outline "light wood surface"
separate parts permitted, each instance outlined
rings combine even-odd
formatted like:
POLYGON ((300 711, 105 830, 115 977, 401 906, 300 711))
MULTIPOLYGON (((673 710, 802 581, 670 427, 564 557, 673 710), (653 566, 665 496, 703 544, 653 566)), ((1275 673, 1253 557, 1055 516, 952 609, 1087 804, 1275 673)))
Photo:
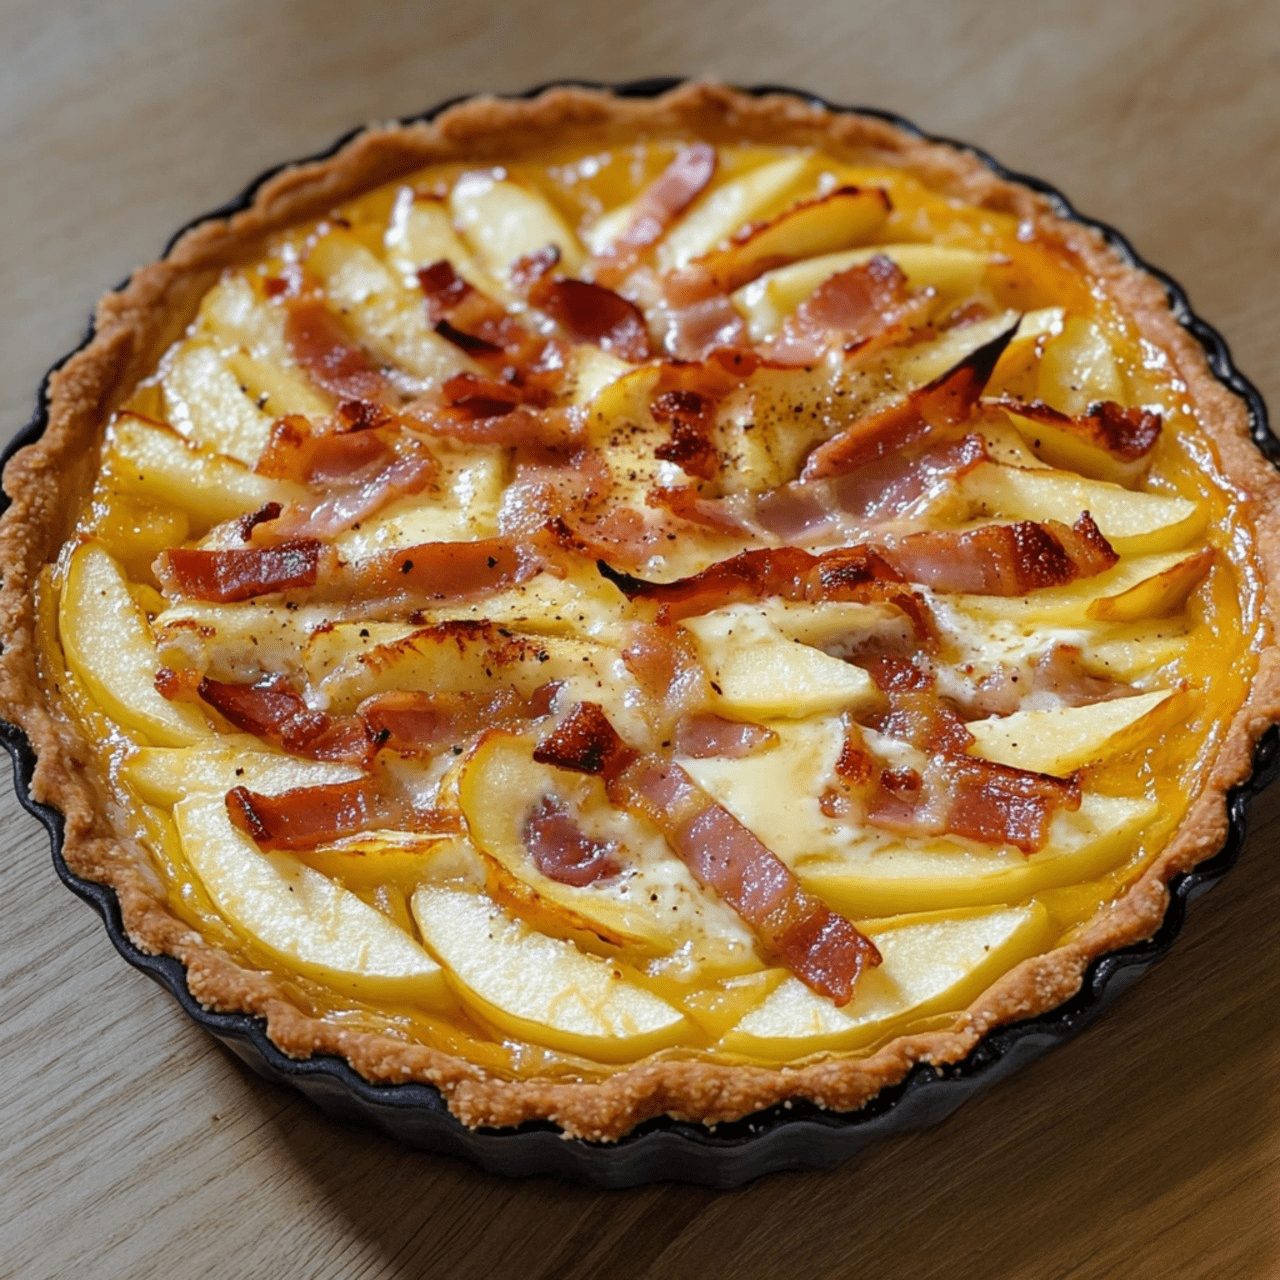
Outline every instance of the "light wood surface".
MULTIPOLYGON (((1280 1266, 1280 791, 1255 807, 1255 829, 1237 870, 1197 905, 1174 952, 1083 1036, 927 1132, 886 1143, 832 1174, 775 1176, 730 1194, 672 1185, 608 1194, 540 1179, 513 1184, 327 1121, 290 1092, 260 1083, 115 955, 95 917, 55 881, 44 834, 4 789, 1 876, 0 1277, 458 1277, 912 1277, 1070 1278, 1277 1277, 1280 1266)), ((1061 185, 1083 210, 1123 227, 1142 253, 1183 281, 1199 311, 1226 334, 1242 368, 1279 405, 1280 183, 1280 7, 1272 0, 1162 0, 1150 3, 875 0, 640 0, 613 8, 580 0, 354 5, 328 0, 98 0, 4 0, 0 12, 0 280, 6 318, 0 352, 0 431, 7 438, 25 421, 43 368, 77 341, 93 298, 160 250, 171 229, 235 193, 265 165, 316 149, 356 122, 409 113, 468 89, 514 90, 561 75, 611 80, 665 72, 801 84, 836 100, 887 106, 1061 185)))

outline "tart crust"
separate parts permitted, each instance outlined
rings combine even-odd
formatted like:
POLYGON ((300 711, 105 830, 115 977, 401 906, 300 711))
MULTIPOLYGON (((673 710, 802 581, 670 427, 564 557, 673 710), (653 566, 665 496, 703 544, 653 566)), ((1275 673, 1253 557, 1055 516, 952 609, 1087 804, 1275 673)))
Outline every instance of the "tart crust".
POLYGON ((1092 228, 1060 217, 1049 198, 997 175, 973 152, 926 141, 875 117, 830 111, 785 94, 750 96, 718 85, 690 84, 649 100, 622 99, 601 91, 556 87, 529 101, 476 97, 425 122, 369 127, 326 158, 289 167, 263 181, 245 210, 187 229, 161 261, 143 268, 97 305, 92 338, 48 379, 46 430, 10 460, 2 481, 12 503, 0 523, 0 612, 5 640, 0 660, 0 712, 25 732, 37 756, 31 795, 66 815, 63 856, 72 873, 113 887, 128 936, 145 953, 174 955, 186 968, 191 993, 209 1009, 261 1016, 272 1041, 291 1057, 336 1053, 372 1082, 425 1081, 440 1088, 452 1112, 469 1126, 509 1126, 549 1118, 572 1137, 614 1141, 643 1120, 662 1114, 707 1124, 732 1120, 790 1098, 838 1110, 856 1109, 920 1061, 941 1064, 960 1061, 992 1027, 1045 1013, 1074 995, 1094 958, 1154 934, 1164 917, 1170 880, 1218 851, 1227 835, 1226 793, 1249 776, 1255 743, 1280 714, 1280 649, 1263 644, 1248 699, 1235 715, 1199 792, 1173 838, 1123 895, 1063 946, 1018 965, 990 987, 948 1031, 898 1037, 866 1058, 776 1068, 651 1059, 592 1082, 502 1079, 446 1052, 310 1017, 293 1004, 275 977, 243 967, 170 913, 166 889, 140 844, 113 829, 108 795, 92 749, 37 678, 35 588, 39 569, 57 555, 89 486, 103 423, 189 323, 200 298, 225 267, 250 261, 271 233, 322 214, 344 199, 434 162, 511 155, 550 136, 586 147, 660 136, 820 146, 838 158, 891 161, 938 191, 1032 224, 1035 234, 1104 283, 1142 334, 1170 354, 1231 483, 1248 495, 1264 582, 1260 635, 1273 636, 1280 563, 1280 479, 1252 441, 1247 407, 1213 375, 1198 344, 1174 316, 1159 280, 1131 266, 1092 228))

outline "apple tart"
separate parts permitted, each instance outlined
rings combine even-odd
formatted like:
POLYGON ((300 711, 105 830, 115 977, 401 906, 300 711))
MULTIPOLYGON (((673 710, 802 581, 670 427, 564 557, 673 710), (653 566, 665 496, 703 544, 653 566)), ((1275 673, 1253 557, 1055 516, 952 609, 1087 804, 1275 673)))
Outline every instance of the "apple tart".
POLYGON ((339 1054, 371 1081, 433 1083, 467 1126, 551 1119, 572 1136, 613 1140, 654 1114, 717 1123, 796 1097, 851 1111, 917 1063, 959 1061, 991 1027, 1047 1011, 1074 994, 1090 961, 1159 927, 1170 881, 1222 845, 1226 790, 1247 776, 1254 742, 1275 715, 1276 477, 1250 440, 1245 407, 1216 381, 1154 280, 1047 200, 966 154, 861 115, 694 85, 647 102, 564 88, 525 102, 470 101, 426 123, 367 130, 328 159, 281 172, 233 217, 201 224, 100 306, 94 339, 50 380, 48 428, 6 470, 3 707, 39 755, 32 793, 64 811, 70 869, 114 887, 133 941, 182 960, 191 992, 209 1008, 259 1014, 286 1055, 339 1054))

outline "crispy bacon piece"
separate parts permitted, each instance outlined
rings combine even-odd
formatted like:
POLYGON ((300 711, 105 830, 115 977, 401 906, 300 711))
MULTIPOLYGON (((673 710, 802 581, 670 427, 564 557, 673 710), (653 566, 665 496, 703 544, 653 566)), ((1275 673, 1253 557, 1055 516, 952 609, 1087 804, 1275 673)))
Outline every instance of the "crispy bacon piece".
POLYGON ((549 795, 542 797, 529 816, 523 831, 524 844, 538 869, 550 879, 579 888, 618 875, 621 868, 614 855, 615 851, 611 844, 590 839, 581 830, 565 806, 554 797, 549 795))
POLYGON ((815 554, 791 547, 752 549, 716 563, 696 575, 666 583, 651 583, 613 569, 601 559, 597 569, 631 600, 649 600, 659 605, 663 616, 673 622, 727 605, 774 597, 796 601, 849 601, 890 603, 906 613, 918 635, 931 638, 935 632, 925 602, 905 585, 905 579, 874 547, 856 546, 815 554))
POLYGON ((352 338, 338 317, 319 298, 303 296, 286 300, 285 340, 293 356, 314 382, 337 398, 375 403, 385 400, 388 393, 388 382, 352 338))
POLYGON ((155 571, 167 595, 224 603, 235 602, 292 589, 313 587, 318 581, 322 544, 317 538, 297 538, 269 547, 253 547, 212 550, 174 548, 162 553, 156 562, 155 571))
POLYGON ((696 143, 681 150, 659 176, 635 201, 631 218, 623 230, 595 261, 593 274, 597 282, 612 287, 621 281, 637 263, 643 251, 660 239, 668 227, 709 184, 717 168, 717 152, 709 143, 696 143))
POLYGON ((675 389, 659 392, 651 403, 650 410, 655 421, 671 425, 671 438, 667 443, 657 446, 654 451, 656 457, 676 464, 688 474, 709 481, 720 470, 721 458, 708 436, 715 406, 705 395, 692 390, 675 389))
POLYGON ((1093 576, 1113 566, 1119 558, 1087 512, 1083 512, 1072 528, 1053 520, 1043 523, 1024 521, 1006 525, 988 525, 968 531, 926 531, 906 536, 882 550, 885 558, 903 577, 941 591, 1000 596, 1019 596, 1038 589, 1062 585, 1079 578, 1093 576))
POLYGON ((378 736, 360 716, 333 716, 311 709, 284 676, 267 676, 254 684, 225 683, 204 677, 196 688, 200 698, 219 712, 237 728, 275 743, 290 753, 315 759, 345 761, 367 767, 380 745, 378 736))
POLYGON ((787 318, 779 332, 761 345, 770 359, 793 365, 811 364, 836 342, 851 350, 893 330, 905 332, 916 312, 921 320, 931 298, 920 294, 912 307, 905 274, 891 259, 879 253, 864 264, 853 266, 828 278, 787 318))
POLYGON ((381 828, 426 832, 456 831, 458 819, 444 811, 415 809, 404 801, 388 797, 373 779, 362 778, 349 782, 297 788, 273 796, 261 795, 240 785, 226 794, 226 806, 232 822, 265 850, 305 850, 365 831, 381 828))
POLYGON ((372 696, 360 704, 356 714, 366 726, 370 736, 392 750, 404 753, 427 752, 458 744, 478 733, 493 727, 512 727, 548 714, 558 685, 549 683, 526 698, 511 687, 499 689, 488 695, 417 691, 396 691, 372 696))
POLYGON ((949 370, 890 406, 864 417, 817 448, 809 455, 800 479, 808 482, 843 474, 900 448, 932 432, 959 426, 969 419, 1000 357, 1017 330, 1016 324, 977 348, 949 370))
POLYGON ((987 402, 1011 413, 1067 431, 1122 461, 1135 462, 1149 455, 1156 445, 1162 430, 1162 415, 1137 407, 1125 407, 1108 400, 1092 405, 1087 414, 1073 418, 1054 409, 1042 401, 1023 401, 1008 397, 1000 397, 987 402))
POLYGON ((419 401, 406 406, 404 412, 414 426, 435 435, 475 444, 493 444, 505 447, 527 446, 547 450, 568 450, 580 443, 582 436, 582 422, 574 410, 557 408, 535 408, 522 404, 500 408, 500 401, 494 404, 495 412, 487 415, 474 412, 479 406, 479 401, 463 406, 442 407, 419 401))
POLYGON ((814 990, 842 1006, 851 999, 860 972, 882 960, 873 943, 820 900, 805 892, 791 871, 727 810, 707 796, 679 766, 659 755, 639 755, 619 738, 599 705, 583 702, 535 750, 534 759, 554 766, 602 776, 612 802, 651 821, 697 878, 732 906, 757 935, 764 947, 814 990))
POLYGON ((730 720, 711 713, 697 713, 681 719, 675 729, 674 748, 677 754, 697 759, 717 756, 738 759, 754 754, 777 741, 777 734, 763 725, 730 720))
POLYGON ((528 294, 530 302, 550 314, 575 341, 592 343, 624 360, 635 363, 648 359, 652 355, 644 314, 631 302, 602 285, 569 278, 545 276, 533 283, 528 294))
POLYGON ((490 594, 530 578, 544 566, 546 560, 536 547, 507 538, 498 537, 466 542, 437 542, 375 553, 334 578, 332 589, 336 597, 369 600, 397 598, 435 602, 468 599, 490 594))

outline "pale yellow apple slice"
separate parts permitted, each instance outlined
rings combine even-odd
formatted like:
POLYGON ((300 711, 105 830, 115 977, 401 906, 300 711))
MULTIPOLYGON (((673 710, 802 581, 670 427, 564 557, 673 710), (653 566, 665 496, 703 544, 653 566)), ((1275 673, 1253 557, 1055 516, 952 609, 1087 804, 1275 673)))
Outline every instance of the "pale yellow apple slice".
POLYGON ((944 607, 955 607, 976 618, 1004 619, 1038 629, 1055 626, 1082 626, 1088 622, 1111 621, 1133 622, 1146 618, 1166 616, 1182 608, 1188 594, 1207 571, 1212 562, 1213 552, 1203 548, 1147 555, 1124 556, 1108 571, 1058 587, 1042 589, 1020 597, 978 596, 963 594, 948 596, 944 607))
POLYGON ((110 429, 106 465, 111 482, 123 491, 179 506, 188 512, 194 526, 206 528, 254 510, 271 501, 303 500, 305 492, 301 487, 260 476, 230 457, 196 446, 165 424, 151 422, 126 412, 117 416, 110 429))
POLYGON ((410 292, 375 254, 349 233, 338 229, 319 239, 306 258, 307 268, 322 280, 330 306, 340 313, 361 343, 378 356, 420 380, 439 381, 475 365, 457 346, 436 334, 430 324, 420 291, 410 292))
POLYGON ((960 491, 973 506, 977 518, 991 515, 1020 520, 1058 520, 1071 525, 1087 510, 1104 536, 1120 555, 1143 555, 1169 551, 1185 545, 1202 531, 1207 517, 1203 508, 1189 499, 1131 490, 1099 480, 1093 480, 1055 469, 1026 469, 982 462, 960 479, 960 491))
POLYGON ((270 951, 306 975, 358 998, 391 999, 429 1006, 443 1002, 447 991, 440 965, 383 913, 287 853, 265 853, 231 823, 222 796, 193 796, 175 805, 174 815, 183 853, 220 913, 270 951))
POLYGON ((811 170, 811 158, 802 154, 794 154, 767 163, 719 185, 702 195, 685 215, 677 221, 658 246, 657 259, 659 269, 664 272, 684 266, 693 259, 707 253, 748 223, 766 216, 789 195, 797 194, 801 181, 811 170))
POLYGON ((554 244, 560 252, 558 270, 569 276, 577 276, 585 262, 585 252, 573 231, 548 199, 536 189, 479 170, 461 175, 449 194, 449 208, 456 225, 491 276, 506 282, 516 261, 554 244))
POLYGON ((1125 403, 1124 386, 1111 344, 1098 322, 1085 317, 1068 315, 1060 332, 1046 344, 1039 371, 1039 397, 1068 416, 1077 416, 1085 412, 1091 404, 1106 400, 1125 403))
POLYGON ((793 978, 782 983, 763 1003, 723 1037, 719 1047, 728 1052, 791 1061, 817 1052, 849 1049, 875 1041, 904 1020, 961 1012, 1004 972, 1043 949, 1051 939, 1048 911, 1035 902, 1020 907, 955 914, 906 917, 861 925, 881 952, 884 964, 861 975, 852 1001, 841 1009, 793 978))
POLYGON ((158 655, 166 665, 234 683, 252 682, 265 672, 296 674, 299 670, 299 653, 313 632, 329 621, 329 607, 322 605, 301 606, 296 609, 256 602, 221 604, 191 600, 174 603, 157 615, 153 623, 158 655))
POLYGON ((841 188, 793 207, 771 220, 740 232, 725 245, 693 260, 723 292, 732 292, 779 264, 831 253, 863 242, 883 226, 891 209, 887 196, 877 187, 861 189, 841 188))
POLYGON ((384 238, 387 260, 400 275, 404 287, 411 292, 420 289, 417 277, 418 271, 439 261, 448 261, 457 273, 476 289, 492 296, 498 292, 498 285, 483 269, 470 252, 454 228, 447 204, 443 199, 415 192, 411 187, 403 187, 398 193, 384 238))
POLYGON ((780 328, 784 320, 827 279, 852 267, 863 265, 878 254, 889 258, 905 273, 910 289, 934 288, 944 296, 959 296, 976 290, 992 256, 971 250, 928 244, 889 244, 828 253, 771 270, 733 292, 732 300, 747 318, 752 341, 760 341, 780 328))
POLYGON ((270 435, 273 419, 254 404, 233 372, 212 344, 195 340, 182 344, 173 351, 162 367, 161 384, 164 390, 168 421, 175 429, 199 443, 234 458, 250 467, 255 464, 270 435))
POLYGON ((651 955, 668 954, 687 944, 683 966, 721 973, 759 968, 753 940, 738 917, 706 892, 649 825, 611 806, 600 781, 537 763, 532 758, 531 740, 493 730, 484 736, 463 765, 458 782, 458 802, 475 846, 496 864, 499 874, 492 878, 491 892, 523 916, 561 936, 580 937, 583 933, 651 955), (581 887, 562 883, 542 873, 528 849, 524 832, 532 814, 544 797, 562 806, 587 838, 613 847, 620 874, 581 887))
POLYGON ((1101 621, 1129 622, 1170 615, 1182 609, 1188 596, 1213 566, 1216 553, 1209 547, 1182 557, 1175 562, 1142 579, 1127 589, 1095 598, 1088 606, 1087 617, 1101 621))
POLYGON ((118 564, 96 541, 82 543, 68 561, 58 617, 59 634, 69 669, 81 680, 93 699, 117 721, 155 744, 174 746, 196 742, 212 734, 207 721, 195 707, 166 700, 155 688, 155 678, 160 665, 150 628, 118 564))
POLYGON ((256 289, 245 272, 228 272, 205 294, 197 314, 196 327, 199 332, 210 335, 222 350, 240 349, 254 358, 277 368, 296 369, 296 363, 285 339, 285 311, 281 305, 268 302, 256 289))
POLYGON ((947 330, 935 339, 890 353, 893 380, 902 392, 921 387, 946 373, 981 347, 997 338, 1021 319, 1016 311, 1007 311, 998 315, 947 330))
POLYGON ((684 620, 682 625, 693 634, 717 700, 716 709, 734 718, 801 718, 836 710, 868 707, 880 697, 867 671, 786 636, 759 610, 735 607, 684 620))
POLYGON ((1173 619, 1160 623, 1111 624, 1100 629, 1098 635, 1082 654, 1082 664, 1090 671, 1126 683, 1135 683, 1149 679, 1164 667, 1185 657, 1191 644, 1192 633, 1185 624, 1173 619))
POLYGON ((1075 707, 1023 711, 972 722, 966 726, 975 739, 969 753, 1007 765, 1061 777, 1134 747, 1159 727, 1175 696, 1173 690, 1162 690, 1075 707))
POLYGON ((273 419, 293 414, 315 419, 324 418, 333 408, 331 399, 297 370, 278 364, 258 359, 242 351, 237 350, 224 354, 225 364, 260 410, 273 419))
POLYGON ((569 942, 544 935, 508 915, 485 895, 429 884, 418 888, 411 899, 412 911, 427 945, 446 967, 462 1001, 486 1022, 524 1041, 605 1062, 632 1061, 679 1041, 690 1026, 682 1013, 629 978, 621 964, 584 953, 569 942))
POLYGON ((188 748, 146 747, 133 752, 121 763, 120 778, 146 802, 167 807, 194 793, 222 796, 238 785, 271 796, 290 789, 351 781, 361 776, 361 771, 353 765, 306 759, 263 750, 259 738, 237 734, 218 737, 188 748))

